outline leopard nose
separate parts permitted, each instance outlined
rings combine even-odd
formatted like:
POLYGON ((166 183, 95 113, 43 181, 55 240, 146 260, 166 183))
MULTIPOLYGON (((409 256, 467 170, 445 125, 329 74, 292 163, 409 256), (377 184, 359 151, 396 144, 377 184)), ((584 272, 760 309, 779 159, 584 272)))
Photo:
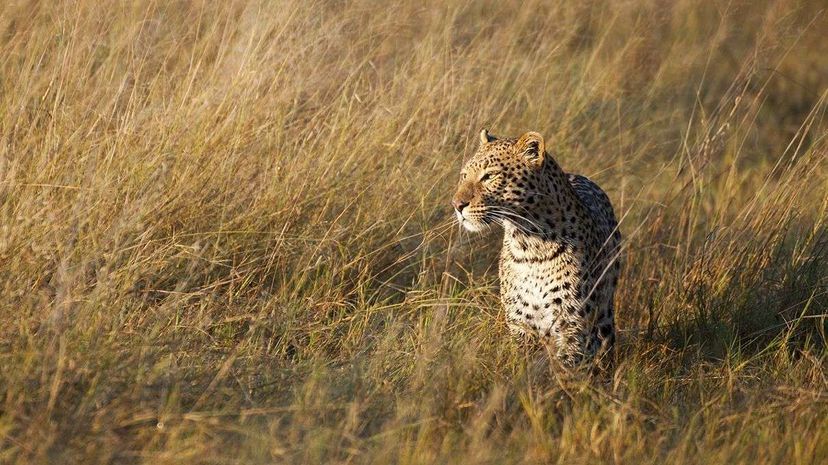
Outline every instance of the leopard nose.
POLYGON ((470 204, 469 203, 469 202, 457 199, 452 200, 452 204, 457 212, 458 212, 462 213, 463 209, 470 204))

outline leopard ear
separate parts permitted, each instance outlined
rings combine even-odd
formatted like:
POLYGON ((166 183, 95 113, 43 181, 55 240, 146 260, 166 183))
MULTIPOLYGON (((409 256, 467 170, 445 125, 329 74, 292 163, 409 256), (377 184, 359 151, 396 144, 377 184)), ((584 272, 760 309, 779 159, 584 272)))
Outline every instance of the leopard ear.
POLYGON ((545 155, 545 144, 542 135, 536 132, 527 132, 519 138, 516 144, 517 152, 527 159, 531 163, 540 166, 545 155))
POLYGON ((481 144, 485 144, 493 141, 497 138, 487 132, 489 131, 486 128, 482 129, 479 135, 480 141, 481 144))

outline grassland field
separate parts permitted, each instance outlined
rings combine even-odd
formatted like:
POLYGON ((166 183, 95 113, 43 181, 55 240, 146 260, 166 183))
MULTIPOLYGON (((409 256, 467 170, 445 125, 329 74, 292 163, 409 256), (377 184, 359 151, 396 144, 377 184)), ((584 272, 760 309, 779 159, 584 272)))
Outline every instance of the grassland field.
POLYGON ((0 0, 0 464, 828 464, 828 4, 821 0, 414 1, 0 0), (561 371, 546 356, 512 339, 499 306, 497 275, 498 230, 474 236, 458 230, 449 205, 463 160, 473 153, 481 127, 504 137, 538 130, 564 170, 590 176, 608 192, 621 223, 624 268, 616 299, 619 340, 614 374, 600 382, 561 371))

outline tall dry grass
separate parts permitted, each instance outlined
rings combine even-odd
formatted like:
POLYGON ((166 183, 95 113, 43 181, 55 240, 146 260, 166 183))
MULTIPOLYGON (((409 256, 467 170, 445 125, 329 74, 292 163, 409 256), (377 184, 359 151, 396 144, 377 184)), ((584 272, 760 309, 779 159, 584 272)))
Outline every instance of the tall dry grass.
POLYGON ((828 397, 825 318, 828 308, 828 124, 828 14, 822 1, 667 1, 569 2, 187 1, 74 1, 0 2, 0 463, 672 463, 824 463, 828 458, 828 397), (496 273, 497 233, 471 237, 456 230, 448 204, 460 166, 481 126, 503 135, 540 130, 566 170, 590 175, 610 193, 625 236, 625 268, 617 299, 621 339, 615 376, 604 384, 553 371, 542 355, 512 341, 498 308, 496 273))

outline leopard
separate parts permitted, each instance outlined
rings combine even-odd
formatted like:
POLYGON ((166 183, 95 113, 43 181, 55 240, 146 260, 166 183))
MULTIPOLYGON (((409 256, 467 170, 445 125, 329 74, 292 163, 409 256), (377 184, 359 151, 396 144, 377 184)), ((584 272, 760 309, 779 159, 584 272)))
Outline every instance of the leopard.
POLYGON ((593 365, 599 360, 611 359, 616 340, 614 301, 616 288, 621 271, 621 235, 610 198, 597 184, 585 176, 565 172, 547 150, 543 135, 532 130, 516 138, 494 136, 482 128, 477 150, 462 166, 458 186, 451 201, 457 221, 462 228, 474 234, 497 225, 502 228, 503 236, 499 259, 500 300, 506 314, 508 327, 514 335, 540 341, 566 367, 593 365))

